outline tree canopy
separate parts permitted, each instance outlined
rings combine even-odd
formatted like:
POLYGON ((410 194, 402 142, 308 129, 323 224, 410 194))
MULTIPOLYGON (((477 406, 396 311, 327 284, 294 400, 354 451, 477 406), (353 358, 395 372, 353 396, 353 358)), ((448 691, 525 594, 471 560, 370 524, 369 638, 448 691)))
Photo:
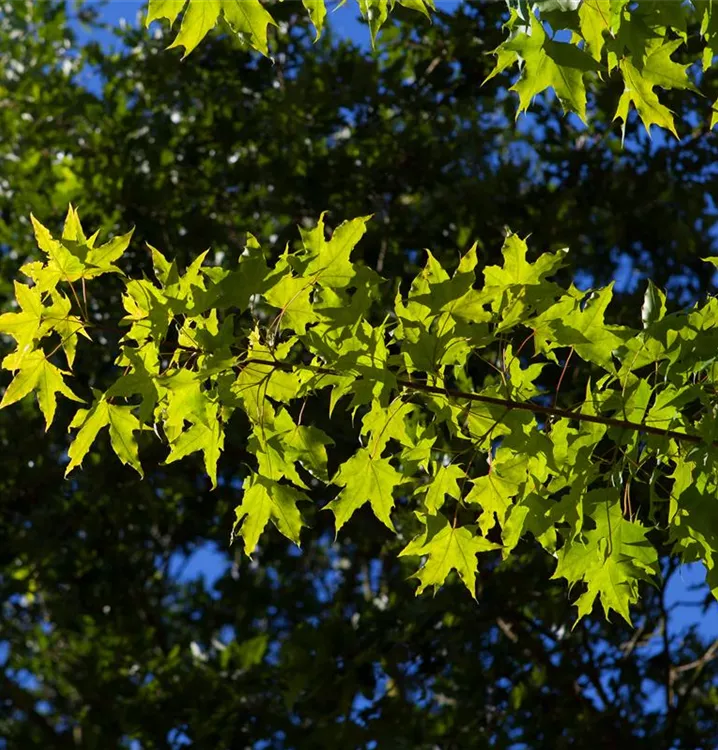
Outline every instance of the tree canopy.
MULTIPOLYGON (((654 124, 677 135, 672 111, 660 99, 655 89, 699 91, 696 84, 711 66, 717 50, 716 33, 718 25, 711 0, 699 0, 667 2, 663 0, 540 0, 532 4, 523 0, 506 0, 508 11, 504 26, 508 36, 491 51, 497 60, 489 78, 518 64, 521 76, 511 88, 519 97, 518 114, 528 109, 535 96, 550 88, 566 112, 575 113, 582 121, 586 121, 587 79, 612 77, 621 82, 623 89, 612 117, 621 121, 624 134, 629 111, 636 110, 647 130, 654 124), (699 60, 703 69, 690 77, 687 70, 691 65, 677 63, 671 55, 688 46, 692 60, 699 60)), ((277 24, 269 11, 257 0, 150 0, 145 24, 165 18, 172 26, 182 13, 177 33, 169 48, 183 47, 186 58, 218 23, 222 23, 246 45, 269 56, 268 28, 277 24)), ((359 9, 369 26, 372 46, 392 10, 400 5, 423 14, 430 21, 436 8, 434 0, 358 0, 359 9)), ((319 38, 327 16, 327 0, 302 0, 319 38)), ((718 122, 718 110, 714 103, 709 127, 718 122)))
MULTIPOLYGON (((698 628, 679 633, 665 594, 680 558, 711 563, 713 308, 710 290, 712 141, 697 133, 679 144, 650 144, 636 120, 627 121, 624 150, 600 78, 590 79, 595 102, 588 126, 559 117, 550 99, 536 103, 528 131, 514 128, 508 68, 479 87, 494 65, 482 52, 503 43, 506 8, 475 3, 436 16, 417 41, 415 14, 398 10, 367 54, 325 30, 319 41, 296 5, 275 5, 274 63, 243 52, 232 35, 209 36, 182 65, 144 30, 127 29, 120 52, 76 45, 61 4, 29 12, 18 2, 2 31, 22 69, 4 76, 7 181, 2 197, 4 289, 19 302, 0 321, 18 347, 4 362, 17 373, 4 395, 4 435, 4 640, 9 647, 1 696, 10 710, 1 730, 10 745, 178 747, 186 739, 201 747, 325 745, 424 747, 597 742, 703 748, 715 734, 712 648, 698 628), (226 572, 213 587, 177 574, 178 557, 207 542, 216 544, 226 572), (454 569, 435 597, 411 594, 442 581, 454 569), (634 621, 603 620, 600 604, 634 621), (102 87, 96 94, 81 81, 91 71, 102 87), (35 389, 42 414, 24 395, 35 389), (16 29, 33 30, 20 46, 16 29), (232 526, 241 540, 228 548, 232 526)), ((687 122, 700 117, 701 101, 666 91, 671 107, 687 122)))

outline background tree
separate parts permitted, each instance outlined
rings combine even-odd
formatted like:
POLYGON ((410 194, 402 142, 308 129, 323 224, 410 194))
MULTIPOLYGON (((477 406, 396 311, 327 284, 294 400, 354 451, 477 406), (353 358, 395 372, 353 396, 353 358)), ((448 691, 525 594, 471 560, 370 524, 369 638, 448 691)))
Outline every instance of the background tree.
MULTIPOLYGON (((416 600, 396 544, 376 533, 376 520, 360 512, 335 543, 330 514, 316 513, 301 552, 270 532, 251 562, 227 540, 246 467, 246 433, 239 425, 228 436, 216 493, 194 460, 163 467, 159 449, 147 456, 145 481, 109 457, 109 444, 100 443, 82 471, 63 481, 66 439, 59 426, 47 433, 33 405, 25 403, 22 413, 2 411, 2 652, 0 747, 109 747, 175 748, 187 739, 198 747, 314 747, 342 743, 351 747, 600 746, 709 747, 716 732, 716 673, 707 629, 679 633, 664 591, 646 588, 635 616, 636 631, 596 613, 571 630, 574 615, 562 584, 545 584, 552 563, 526 543, 508 563, 493 562, 482 571, 479 607, 455 585, 416 600), (181 561, 195 548, 215 548, 223 573, 213 586, 181 576, 181 561)), ((492 64, 483 54, 501 40, 502 7, 470 2, 420 31, 399 12, 380 38, 377 58, 327 33, 318 44, 291 3, 272 10, 292 31, 277 33, 277 66, 249 56, 226 36, 206 40, 182 67, 143 31, 127 30, 120 53, 74 41, 62 2, 31 9, 18 1, 2 19, 3 76, 0 91, 4 160, 0 233, 5 293, 22 262, 37 253, 28 220, 30 210, 56 230, 68 200, 79 201, 85 223, 116 233, 136 225, 129 268, 150 271, 144 240, 186 263, 210 245, 218 260, 235 258, 246 230, 281 247, 328 206, 333 224, 354 215, 376 214, 361 246, 366 262, 389 276, 413 277, 425 246, 449 264, 476 238, 485 263, 495 262, 506 223, 544 250, 570 245, 575 265, 567 272, 602 284, 618 273, 627 310, 636 310, 643 290, 632 270, 670 288, 680 301, 705 293, 711 284, 698 258, 711 253, 713 140, 695 135, 681 144, 651 143, 629 123, 625 151, 600 100, 588 129, 541 106, 518 132, 511 124, 514 108, 501 75, 480 88, 492 64)), ((99 388, 110 367, 80 353, 75 370, 99 388)), ((118 288, 110 284, 95 302, 100 314, 116 305, 118 288)), ((672 102, 689 119, 692 99, 672 102)), ((570 372, 561 394, 574 401, 570 372)), ((667 583, 676 571, 666 557, 667 583)))

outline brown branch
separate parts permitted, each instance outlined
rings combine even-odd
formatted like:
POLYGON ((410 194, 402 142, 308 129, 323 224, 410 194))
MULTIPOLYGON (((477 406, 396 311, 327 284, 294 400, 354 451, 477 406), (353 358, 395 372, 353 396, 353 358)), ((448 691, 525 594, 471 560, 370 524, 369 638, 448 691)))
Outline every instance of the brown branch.
POLYGON ((647 644, 655 634, 654 632, 649 633, 644 639, 643 637, 646 630, 646 623, 642 623, 635 631, 629 641, 620 644, 619 649, 623 652, 621 657, 622 661, 628 661, 634 651, 638 646, 647 644))
MULTIPOLYGON (((643 432, 654 435, 697 443, 703 442, 701 437, 671 430, 653 427, 643 424, 613 418, 587 414, 555 407, 545 407, 529 402, 519 402, 508 399, 487 396, 450 389, 444 389, 409 380, 397 379, 399 384, 410 389, 440 395, 444 395, 450 398, 461 399, 505 407, 511 409, 528 411, 546 416, 553 416, 643 432)), ((718 447, 718 441, 711 444, 718 447)))
POLYGON ((701 657, 689 663, 673 667, 673 673, 679 673, 695 669, 701 668, 718 656, 718 639, 716 639, 701 657))
POLYGON ((517 643, 519 639, 509 623, 501 617, 498 617, 496 621, 498 626, 507 638, 514 643, 517 643))
MULTIPOLYGON (((498 406, 511 410, 527 411, 547 417, 551 416, 604 425, 604 426, 635 431, 696 444, 705 443, 701 436, 689 434, 610 417, 587 414, 554 406, 548 407, 528 402, 522 402, 452 389, 433 386, 420 382, 397 377, 397 383, 410 390, 438 395, 457 400, 465 400, 498 406)), ((335 369, 305 365, 295 365, 274 361, 250 358, 241 363, 242 365, 257 364, 290 371, 297 367, 309 369, 319 373, 333 375, 341 374, 335 369)), ((718 441, 714 441, 708 445, 718 448, 718 441)))

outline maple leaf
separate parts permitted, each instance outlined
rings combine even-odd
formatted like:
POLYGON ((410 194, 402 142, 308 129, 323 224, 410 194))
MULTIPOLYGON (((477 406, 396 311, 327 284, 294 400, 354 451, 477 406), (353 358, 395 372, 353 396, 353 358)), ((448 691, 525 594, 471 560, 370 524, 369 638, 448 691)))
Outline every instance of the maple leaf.
POLYGON ((218 415, 218 404, 206 402, 202 415, 195 413, 192 419, 193 423, 188 429, 181 432, 171 444, 171 451, 165 461, 167 465, 197 451, 203 451, 205 467, 211 481, 213 490, 217 485, 217 464, 224 445, 224 430, 218 415))
POLYGON ((653 282, 649 280, 647 286, 641 311, 641 317, 644 328, 648 328, 654 323, 661 320, 666 315, 666 296, 653 282))
POLYGON ((239 259, 238 267, 224 276, 218 283, 218 295, 216 303, 218 307, 236 307, 243 311, 248 308, 250 299, 256 294, 264 294, 268 286, 267 281, 269 271, 259 244, 252 235, 248 235, 245 248, 239 259))
POLYGON ((592 293, 583 306, 581 293, 571 291, 555 304, 537 316, 532 324, 535 332, 534 339, 536 350, 555 358, 550 352, 555 347, 573 347, 580 356, 607 369, 612 369, 612 353, 631 337, 627 329, 606 325, 604 321, 605 312, 612 297, 613 282, 607 286, 592 293), (552 343, 546 343, 550 337, 552 343))
POLYGON ((533 98, 548 88, 553 87, 564 109, 575 112, 584 123, 586 119, 586 92, 583 78, 586 72, 600 68, 591 56, 569 43, 558 42, 548 39, 542 23, 531 13, 530 24, 530 34, 520 32, 503 47, 518 54, 523 61, 523 69, 519 81, 510 88, 519 94, 519 104, 517 115, 527 110, 533 98))
POLYGON ((421 487, 420 491, 425 492, 424 504, 429 514, 435 515, 442 506, 446 495, 458 500, 461 496, 461 491, 458 484, 458 481, 465 478, 466 474, 463 468, 455 464, 451 464, 447 466, 439 466, 427 487, 421 487))
POLYGON ((68 451, 70 460, 65 472, 65 477, 76 467, 81 464, 101 429, 108 426, 112 448, 123 464, 130 465, 143 477, 143 471, 139 460, 137 443, 134 432, 144 429, 133 413, 133 407, 110 404, 100 393, 100 399, 91 408, 78 410, 68 429, 80 428, 68 451))
POLYGON ((28 353, 15 353, 7 356, 2 363, 3 368, 18 372, 8 387, 0 403, 0 408, 4 408, 22 399, 32 391, 36 391, 37 400, 46 422, 46 431, 51 426, 56 409, 56 397, 59 393, 74 401, 82 402, 64 382, 63 375, 67 374, 49 362, 45 354, 40 350, 34 350, 28 353))
POLYGON ((428 472, 431 456, 431 452, 437 439, 435 435, 430 435, 425 432, 418 435, 412 447, 404 447, 400 454, 402 465, 407 467, 415 463, 421 468, 428 472))
MULTIPOLYGON (((431 318, 415 323, 402 316, 404 311, 401 300, 397 298, 395 309, 401 324, 394 332, 394 338, 402 341, 401 352, 408 372, 425 372, 429 374, 439 371, 446 365, 464 366, 476 340, 484 333, 489 331, 486 326, 480 329, 478 325, 469 326, 463 322, 456 324, 453 319, 454 311, 442 315, 432 327, 431 318)), ((491 317, 487 312, 483 318, 487 320, 491 317)), ((473 323, 480 322, 475 319, 473 323)))
POLYGON ((236 396, 250 419, 257 424, 264 424, 270 421, 273 415, 271 404, 267 400, 267 396, 281 402, 289 401, 296 396, 302 383, 312 376, 307 372, 287 371, 280 367, 296 340, 293 336, 271 349, 262 342, 259 332, 256 328, 250 334, 246 361, 241 364, 241 371, 230 387, 231 393, 236 396))
POLYGON ((342 223, 334 231, 331 239, 328 243, 324 237, 324 211, 313 230, 300 230, 306 255, 303 259, 308 263, 302 272, 305 277, 315 277, 322 285, 332 288, 344 288, 350 285, 357 272, 350 259, 351 252, 364 234, 366 230, 366 224, 370 216, 361 217, 342 223))
POLYGON ((503 478, 497 470, 493 470, 487 475, 472 481, 473 487, 465 499, 466 504, 478 504, 483 510, 482 514, 479 519, 479 523, 482 533, 487 534, 493 527, 497 520, 502 525, 513 502, 513 498, 519 491, 520 487, 517 482, 503 478))
POLYGON ((334 512, 337 533, 358 508, 369 502, 375 515, 391 530, 395 530, 389 514, 394 505, 393 492, 396 486, 404 479, 403 475, 394 469, 387 459, 374 458, 368 449, 362 448, 346 462, 342 464, 331 482, 344 488, 326 507, 334 512))
POLYGON ((565 263, 567 248, 551 254, 547 253, 541 255, 533 264, 526 260, 527 250, 526 242, 517 235, 510 232, 505 239, 502 250, 503 266, 486 266, 483 271, 485 286, 479 297, 473 300, 474 307, 480 303, 490 302, 491 308, 500 319, 496 332, 508 330, 523 320, 533 311, 545 309, 560 290, 557 286, 545 279, 556 272, 565 263))
POLYGON ((94 242, 99 232, 96 233, 93 237, 88 240, 82 227, 79 215, 73 205, 69 204, 68 209, 63 227, 62 239, 76 242, 86 244, 91 247, 94 246, 94 242))
POLYGON ((286 451, 281 434, 276 433, 274 423, 270 424, 255 425, 252 436, 248 442, 248 448, 256 456, 260 475, 269 479, 277 481, 284 478, 290 480, 293 484, 306 489, 306 485, 298 474, 294 465, 295 458, 291 452, 286 451))
POLYGON ((310 19, 316 30, 315 41, 319 41, 324 24, 327 12, 325 2, 325 0, 302 0, 302 3, 309 15, 310 19))
POLYGON ((106 273, 123 273, 114 264, 122 255, 129 245, 134 230, 110 240, 102 246, 94 247, 100 230, 87 239, 83 229, 77 212, 71 204, 65 220, 61 241, 54 240, 47 229, 33 218, 33 223, 39 246, 50 255, 51 263, 39 269, 34 265, 31 276, 45 292, 60 280, 73 281, 77 279, 70 274, 79 273, 82 278, 91 279, 106 273))
POLYGON ((173 316, 170 304, 164 293, 147 280, 130 280, 126 286, 126 292, 122 298, 123 305, 128 314, 121 321, 133 323, 130 330, 124 338, 134 340, 141 344, 151 336, 158 341, 164 339, 173 316))
POLYGON ((372 303, 378 295, 378 285, 380 278, 376 272, 365 266, 355 267, 355 274, 351 283, 354 291, 350 296, 342 291, 320 284, 314 295, 314 306, 318 316, 318 324, 314 326, 314 331, 323 337, 330 337, 333 342, 339 343, 350 337, 370 310, 372 303))
POLYGON ((17 346, 18 362, 24 353, 30 352, 35 341, 54 331, 60 336, 60 343, 66 355, 69 367, 73 364, 77 338, 80 333, 89 340, 83 321, 70 313, 71 303, 64 295, 53 289, 51 293, 53 303, 46 307, 43 302, 43 296, 38 285, 31 287, 15 282, 15 294, 21 313, 6 313, 0 316, 0 332, 7 333, 16 338, 17 346))
POLYGON ((495 544, 476 534, 476 527, 470 525, 459 527, 453 527, 443 515, 424 515, 417 512, 417 516, 425 525, 425 529, 400 552, 398 556, 428 556, 424 566, 411 577, 419 578, 420 584, 416 593, 420 594, 429 586, 436 588, 443 584, 451 571, 456 570, 472 596, 476 600, 476 574, 478 567, 477 553, 496 549, 500 546, 495 544))
POLYGON ((660 42, 653 47, 642 66, 637 67, 626 57, 619 62, 619 67, 624 79, 625 89, 619 101, 614 119, 622 119, 622 138, 625 138, 625 131, 630 105, 635 107, 649 135, 651 125, 655 124, 668 130, 678 139, 673 114, 668 108, 661 104, 653 89, 658 86, 668 89, 683 89, 698 91, 688 77, 686 71, 689 65, 681 65, 671 60, 670 56, 683 42, 679 39, 671 42, 660 42))
POLYGON ((554 503, 545 493, 529 492, 514 505, 512 505, 508 517, 502 526, 502 540, 504 544, 502 554, 505 560, 516 546, 524 533, 530 532, 545 550, 553 554, 556 550, 557 538, 555 527, 555 521, 551 514, 554 503))
POLYGON ((425 265, 413 280, 410 289, 406 306, 401 305, 401 298, 397 293, 397 312, 403 320, 420 323, 428 323, 430 319, 437 316, 442 308, 456 296, 461 296, 474 280, 461 276, 458 287, 453 283, 448 274, 430 251, 426 250, 427 260, 425 265))
POLYGON ((280 310, 276 320, 276 326, 289 327, 299 334, 305 334, 307 326, 316 320, 317 315, 313 308, 310 298, 316 280, 311 278, 297 277, 291 273, 288 254, 285 252, 278 262, 271 276, 272 280, 264 294, 267 302, 280 310))
POLYGON ((293 488, 257 475, 252 475, 245 484, 242 502, 236 509, 236 520, 233 532, 233 538, 240 534, 243 538, 245 553, 250 556, 255 549, 260 536, 270 519, 281 533, 299 546, 301 529, 304 524, 296 502, 310 500, 305 494, 293 488))
POLYGON ((221 291, 216 289, 208 293, 207 288, 205 271, 202 267, 208 251, 201 252, 181 275, 173 261, 164 284, 163 292, 168 302, 171 313, 195 316, 200 315, 207 304, 213 302, 213 297, 221 291))
POLYGON ((401 5, 407 8, 415 10, 421 13, 430 19, 430 10, 436 10, 435 0, 395 0, 401 5))
POLYGON ((370 29, 372 48, 374 48, 376 38, 378 31, 386 20, 388 16, 389 4, 389 0, 358 0, 361 13, 368 22, 370 29))
POLYGON ((38 286, 30 287, 14 281, 15 296, 21 311, 17 313, 11 312, 0 315, 0 332, 11 335, 16 340, 18 352, 28 350, 36 338, 41 336, 41 323, 45 310, 38 286))
POLYGON ((502 248, 503 266, 486 266, 483 271, 486 287, 502 289, 508 287, 541 284, 545 278, 560 269, 566 262, 567 249, 562 250, 555 253, 544 253, 532 264, 526 258, 528 250, 525 239, 520 238, 517 234, 511 233, 506 236, 502 248))
POLYGON ((333 445, 334 441, 319 428, 295 424, 288 412, 282 408, 277 414, 273 426, 280 438, 285 453, 290 460, 299 461, 309 472, 322 479, 327 479, 327 458, 326 445, 333 445))
POLYGON ((451 278, 428 250, 426 265, 412 282, 406 306, 398 292, 395 298, 395 313, 399 323, 393 333, 394 338, 401 341, 401 352, 407 372, 441 373, 444 366, 451 365, 464 366, 473 346, 477 346, 488 332, 488 326, 480 325, 491 320, 491 314, 480 306, 490 297, 482 297, 478 304, 472 297, 479 295, 471 287, 475 280, 476 245, 461 258, 458 268, 451 278))
POLYGON ((371 434, 367 447, 372 456, 381 456, 389 439, 395 439, 404 445, 411 445, 412 441, 407 432, 406 420, 415 410, 414 406, 399 399, 395 399, 388 407, 382 407, 379 401, 375 399, 372 403, 372 409, 363 417, 361 435, 371 434))
POLYGON ((206 35, 218 22, 221 15, 233 32, 255 49, 268 57, 267 32, 268 25, 277 25, 273 18, 258 0, 150 0, 145 25, 149 26, 152 21, 162 18, 167 18, 171 26, 187 3, 187 5, 178 34, 169 48, 180 46, 185 48, 183 59, 189 55, 206 35))
POLYGON ((104 244, 96 248, 90 248, 86 255, 85 262, 90 268, 86 269, 83 275, 86 278, 91 278, 109 272, 122 273, 119 268, 114 265, 114 262, 122 256, 129 245, 135 230, 131 230, 123 235, 115 237, 104 244))
POLYGON ((671 384, 666 384, 666 386, 658 391, 654 400, 645 417, 645 424, 665 429, 687 428, 686 421, 681 409, 691 402, 700 399, 702 393, 701 389, 691 384, 678 388, 671 384))
MULTIPOLYGON (((715 450, 700 448, 693 451, 693 456, 688 456, 679 454, 674 458, 675 464, 674 470, 670 477, 673 481, 669 507, 669 540, 674 543, 673 552, 679 555, 683 563, 702 562, 706 569, 706 581, 714 596, 718 597, 718 524, 715 512, 715 473, 700 470, 705 464, 712 465, 715 461, 715 450)), ((711 431, 715 431, 715 416, 710 421, 711 431)))
POLYGON ((155 342, 147 341, 139 349, 126 346, 122 347, 121 353, 116 361, 118 365, 126 368, 126 373, 121 376, 106 391, 106 397, 141 395, 142 401, 138 409, 138 418, 143 422, 149 420, 159 399, 159 389, 157 383, 157 377, 159 373, 159 351, 158 346, 155 342))
POLYGON ((201 388, 202 384, 196 373, 187 369, 180 369, 174 372, 164 375, 156 380, 157 385, 162 389, 166 401, 164 425, 167 430, 174 432, 180 429, 186 420, 195 421, 203 421, 205 417, 205 411, 209 396, 201 388))
POLYGON ((31 220, 38 247, 48 255, 49 259, 41 274, 35 280, 41 293, 54 288, 59 281, 73 282, 81 279, 86 268, 83 259, 74 254, 61 242, 54 239, 49 231, 31 214, 31 220))
POLYGON ((53 304, 44 310, 42 332, 54 331, 59 335, 61 344, 67 360, 68 365, 71 369, 74 362, 78 338, 81 334, 86 340, 91 340, 82 320, 76 316, 70 314, 71 306, 70 300, 57 291, 52 291, 53 304))
POLYGON ((604 33, 611 30, 611 9, 606 6, 605 0, 583 0, 578 10, 580 28, 581 34, 586 42, 587 50, 595 60, 600 61, 604 42, 604 33))
MULTIPOLYGON (((374 327, 363 319, 357 327, 352 337, 344 342, 338 357, 328 350, 329 361, 340 374, 326 379, 334 386, 330 399, 330 415, 339 399, 348 393, 353 395, 349 408, 353 413, 360 406, 371 402, 374 397, 385 404, 397 387, 396 376, 388 366, 389 355, 385 339, 385 324, 374 327)), ((312 343, 320 343, 312 336, 312 343)))
POLYGON ((398 293, 396 299, 396 313, 404 325, 408 322, 420 323, 425 331, 428 331, 428 321, 440 315, 437 325, 442 331, 451 331, 455 326, 455 319, 469 320, 474 324, 490 320, 491 316, 483 308, 483 304, 490 299, 490 295, 476 292, 472 287, 476 279, 475 269, 477 264, 477 246, 475 243, 461 258, 458 266, 451 279, 431 253, 427 251, 427 262, 425 267, 412 284, 407 306, 405 308, 398 293))
POLYGON ((571 586, 578 582, 585 582, 587 589, 575 602, 578 609, 578 621, 591 612, 595 599, 599 597, 606 616, 614 609, 631 625, 629 606, 638 600, 638 583, 642 580, 649 581, 658 574, 658 558, 656 550, 646 538, 648 529, 639 523, 626 520, 623 515, 620 501, 615 490, 606 488, 589 492, 585 502, 591 505, 588 515, 592 518, 596 528, 582 532, 583 540, 566 541, 557 554, 558 564, 552 578, 564 577, 571 586))

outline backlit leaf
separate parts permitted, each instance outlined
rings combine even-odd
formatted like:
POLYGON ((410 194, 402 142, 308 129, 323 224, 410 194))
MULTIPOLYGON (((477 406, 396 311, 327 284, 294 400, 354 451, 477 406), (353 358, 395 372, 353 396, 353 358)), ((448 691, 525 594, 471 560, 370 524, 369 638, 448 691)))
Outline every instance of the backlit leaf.
POLYGON ((473 598, 476 598, 476 574, 478 567, 477 553, 498 549, 499 546, 476 534, 476 528, 472 526, 454 527, 441 515, 431 515, 425 517, 427 529, 401 551, 400 556, 426 556, 426 561, 422 568, 411 577, 419 578, 420 584, 416 593, 420 594, 429 586, 436 588, 443 584, 451 571, 456 570, 473 598))
POLYGON ((387 459, 373 457, 368 449, 362 448, 351 458, 343 464, 331 482, 344 488, 337 497, 326 506, 334 512, 337 533, 358 508, 369 502, 377 518, 394 532, 394 527, 390 517, 390 513, 394 505, 393 493, 395 488, 402 480, 402 475, 392 467, 387 459))
POLYGON ((290 487, 253 474, 245 485, 242 501, 236 510, 236 519, 233 536, 241 536, 244 541, 245 553, 251 556, 267 523, 270 519, 280 532, 296 544, 300 545, 300 531, 304 524, 296 502, 309 499, 302 493, 290 487))

